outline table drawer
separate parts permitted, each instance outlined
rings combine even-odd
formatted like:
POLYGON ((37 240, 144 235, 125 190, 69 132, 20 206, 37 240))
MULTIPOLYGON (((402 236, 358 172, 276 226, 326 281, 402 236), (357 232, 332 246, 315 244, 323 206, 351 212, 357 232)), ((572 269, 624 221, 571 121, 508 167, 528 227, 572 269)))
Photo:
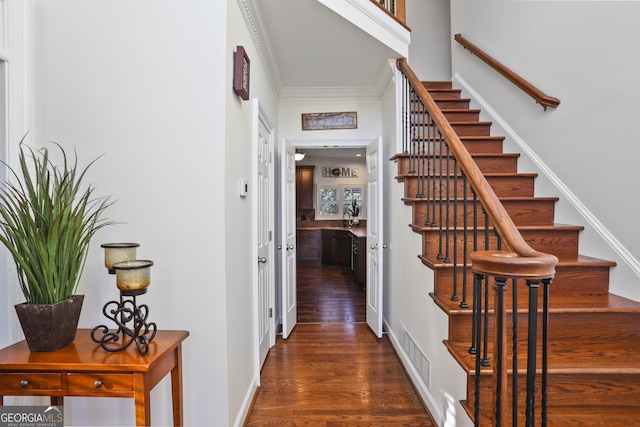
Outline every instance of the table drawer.
POLYGON ((80 373, 67 373, 67 390, 70 392, 86 392, 88 391, 110 393, 108 392, 133 391, 133 374, 95 373, 90 374, 80 373))
POLYGON ((0 392, 7 394, 17 392, 23 392, 27 393, 34 392, 60 392, 62 389, 62 376, 58 373, 2 373, 0 376, 0 392))

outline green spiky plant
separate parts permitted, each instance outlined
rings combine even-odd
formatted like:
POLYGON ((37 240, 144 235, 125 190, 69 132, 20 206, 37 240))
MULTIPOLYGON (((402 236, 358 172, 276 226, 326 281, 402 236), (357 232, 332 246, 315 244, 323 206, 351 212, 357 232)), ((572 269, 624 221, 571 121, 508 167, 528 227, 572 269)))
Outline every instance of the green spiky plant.
POLYGON ((357 203, 357 201, 356 199, 352 199, 352 202, 348 209, 349 214, 353 217, 358 217, 360 212, 360 207, 357 203))
POLYGON ((63 165, 55 165, 50 161, 48 148, 34 149, 24 144, 24 137, 20 144, 20 174, 4 163, 15 180, 6 180, 0 188, 0 240, 11 253, 17 269, 19 284, 28 304, 53 304, 69 299, 75 295, 87 256, 90 240, 98 230, 113 223, 101 218, 105 211, 112 203, 109 196, 93 197, 94 187, 83 183, 87 170, 97 159, 82 170, 78 169, 77 152, 73 163, 69 162, 65 151, 61 145, 54 143, 62 153, 63 165))

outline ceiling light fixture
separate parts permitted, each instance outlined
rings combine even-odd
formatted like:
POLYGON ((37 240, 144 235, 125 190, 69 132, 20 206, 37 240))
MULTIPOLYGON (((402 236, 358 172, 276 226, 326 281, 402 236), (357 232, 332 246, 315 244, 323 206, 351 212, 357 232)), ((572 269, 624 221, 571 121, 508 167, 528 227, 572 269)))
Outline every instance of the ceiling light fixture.
POLYGON ((295 161, 299 161, 303 159, 305 157, 306 153, 305 151, 301 150, 296 150, 295 155, 294 154, 295 161))

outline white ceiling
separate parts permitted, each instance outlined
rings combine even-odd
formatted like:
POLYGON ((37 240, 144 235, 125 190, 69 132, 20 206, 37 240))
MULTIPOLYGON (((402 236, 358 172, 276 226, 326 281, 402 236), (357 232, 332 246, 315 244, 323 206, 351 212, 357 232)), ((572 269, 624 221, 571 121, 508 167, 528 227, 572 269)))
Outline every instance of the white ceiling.
POLYGON ((267 46, 281 88, 303 88, 370 87, 378 85, 380 78, 388 60, 397 58, 398 54, 388 47, 353 24, 349 22, 316 0, 252 0, 262 26, 263 37, 267 46))

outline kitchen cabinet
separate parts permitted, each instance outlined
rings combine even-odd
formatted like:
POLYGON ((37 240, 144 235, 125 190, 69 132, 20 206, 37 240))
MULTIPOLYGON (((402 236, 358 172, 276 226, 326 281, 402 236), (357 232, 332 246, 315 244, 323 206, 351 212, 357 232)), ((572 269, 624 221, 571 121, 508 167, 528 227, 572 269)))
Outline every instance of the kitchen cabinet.
POLYGON ((321 229, 307 230, 298 229, 296 237, 297 243, 296 262, 300 264, 321 264, 321 229))
POLYGON ((298 213, 304 210, 312 210, 313 206, 314 196, 313 192, 314 188, 314 172, 315 166, 296 166, 296 212, 298 213))
POLYGON ((353 234, 351 235, 352 243, 352 269, 358 283, 362 284, 366 283, 366 237, 359 237, 353 234))
POLYGON ((330 230, 324 229, 322 232, 322 262, 331 264, 347 266, 351 266, 351 254, 352 250, 351 233, 347 230, 330 230))

